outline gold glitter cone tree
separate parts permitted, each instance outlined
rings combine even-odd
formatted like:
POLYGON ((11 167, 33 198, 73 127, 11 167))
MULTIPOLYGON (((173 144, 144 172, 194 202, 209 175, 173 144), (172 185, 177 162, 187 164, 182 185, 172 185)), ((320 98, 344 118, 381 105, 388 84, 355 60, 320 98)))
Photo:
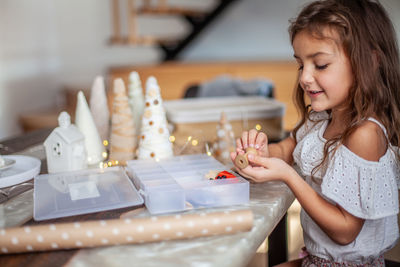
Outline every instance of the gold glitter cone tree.
POLYGON ((141 127, 141 131, 138 152, 138 159, 161 159, 171 157, 173 156, 173 152, 172 145, 169 139, 170 135, 167 126, 166 114, 162 104, 162 100, 159 86, 156 79, 153 77, 149 77, 146 83, 145 104, 141 127))
POLYGON ((217 140, 215 144, 215 155, 218 160, 223 163, 226 164, 231 162, 230 156, 230 152, 236 151, 235 150, 235 140, 234 135, 231 124, 229 122, 225 113, 221 112, 221 117, 216 129, 217 133, 217 140))
POLYGON ((134 159, 137 143, 136 129, 135 127, 131 109, 129 104, 124 83, 122 79, 119 78, 114 80, 113 97, 113 106, 111 124, 110 149, 110 155, 109 159, 112 161, 117 161, 122 164, 126 164, 126 161, 134 159))
POLYGON ((107 101, 107 97, 105 89, 104 80, 103 76, 97 76, 94 81, 91 89, 90 100, 90 109, 92 114, 94 114, 93 118, 99 133, 102 141, 109 139, 110 121, 110 115, 108 106, 107 101))
POLYGON ((129 102, 132 111, 136 129, 140 129, 141 127, 141 119, 143 114, 144 106, 144 100, 143 91, 141 83, 139 74, 134 71, 130 73, 129 78, 129 89, 128 87, 129 92, 128 94, 129 102))

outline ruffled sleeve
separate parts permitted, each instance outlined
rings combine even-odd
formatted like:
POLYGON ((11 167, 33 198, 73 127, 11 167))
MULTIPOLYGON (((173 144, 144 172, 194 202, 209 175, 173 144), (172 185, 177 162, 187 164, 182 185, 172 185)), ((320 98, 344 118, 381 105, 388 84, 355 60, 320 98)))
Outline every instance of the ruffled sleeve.
POLYGON ((354 216, 366 219, 377 219, 396 214, 399 212, 398 185, 400 175, 400 171, 394 153, 389 149, 383 157, 378 162, 368 161, 358 156, 342 145, 336 152, 332 161, 324 176, 321 186, 323 195, 335 202, 354 216))
MULTIPOLYGON (((324 111, 325 112, 316 112, 312 111, 310 114, 310 119, 305 122, 299 129, 296 134, 296 142, 298 143, 309 133, 314 129, 316 125, 320 125, 321 122, 326 120, 329 118, 329 114, 324 111)), ((293 133, 291 133, 291 137, 293 137, 293 133)))

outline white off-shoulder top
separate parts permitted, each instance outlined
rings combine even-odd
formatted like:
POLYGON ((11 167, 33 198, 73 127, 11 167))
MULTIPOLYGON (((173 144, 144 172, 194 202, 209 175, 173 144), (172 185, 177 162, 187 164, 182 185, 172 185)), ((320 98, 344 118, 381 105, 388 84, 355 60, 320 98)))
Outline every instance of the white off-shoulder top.
MULTIPOLYGON (((356 239, 351 243, 345 246, 337 244, 327 236, 304 210, 300 211, 305 245, 310 254, 336 262, 352 262, 361 264, 371 261, 395 245, 399 235, 397 216, 399 209, 398 188, 400 183, 400 167, 392 149, 388 148, 386 152, 378 162, 366 160, 355 154, 343 145, 339 146, 333 157, 329 159, 329 164, 324 176, 320 170, 314 174, 314 179, 311 179, 311 172, 322 160, 324 146, 327 140, 323 136, 328 124, 329 115, 325 112, 315 112, 310 115, 310 120, 303 125, 296 134, 297 144, 293 154, 295 166, 298 172, 314 190, 329 202, 339 205, 354 216, 366 219, 363 227, 356 239)), ((371 118, 369 120, 378 124, 386 134, 385 128, 377 121, 371 118)))

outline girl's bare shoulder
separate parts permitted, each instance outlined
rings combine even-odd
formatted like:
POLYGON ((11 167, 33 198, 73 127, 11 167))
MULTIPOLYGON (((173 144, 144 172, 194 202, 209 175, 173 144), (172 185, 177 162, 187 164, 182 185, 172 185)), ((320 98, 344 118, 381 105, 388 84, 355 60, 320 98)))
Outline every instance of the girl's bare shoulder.
POLYGON ((347 148, 357 155, 367 160, 372 161, 378 161, 386 153, 387 147, 387 140, 384 132, 380 126, 376 123, 372 121, 367 120, 362 122, 360 126, 348 137, 344 144, 347 148))

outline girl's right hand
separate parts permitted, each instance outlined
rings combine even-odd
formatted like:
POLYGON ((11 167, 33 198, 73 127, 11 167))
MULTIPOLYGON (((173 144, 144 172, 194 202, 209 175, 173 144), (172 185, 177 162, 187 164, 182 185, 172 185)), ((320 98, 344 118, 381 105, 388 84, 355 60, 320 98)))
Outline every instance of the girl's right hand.
POLYGON ((257 151, 259 156, 265 157, 269 157, 268 144, 268 139, 266 134, 262 132, 258 132, 257 130, 253 129, 249 130, 251 131, 245 131, 242 133, 242 137, 236 140, 236 151, 238 154, 242 154, 246 153, 246 148, 251 147, 255 148, 257 151))
POLYGON ((255 155, 249 154, 248 157, 250 164, 246 167, 242 169, 236 166, 236 171, 242 176, 253 181, 254 182, 259 183, 271 181, 278 181, 276 180, 287 182, 296 172, 291 166, 281 159, 272 157, 263 157, 255 155))

